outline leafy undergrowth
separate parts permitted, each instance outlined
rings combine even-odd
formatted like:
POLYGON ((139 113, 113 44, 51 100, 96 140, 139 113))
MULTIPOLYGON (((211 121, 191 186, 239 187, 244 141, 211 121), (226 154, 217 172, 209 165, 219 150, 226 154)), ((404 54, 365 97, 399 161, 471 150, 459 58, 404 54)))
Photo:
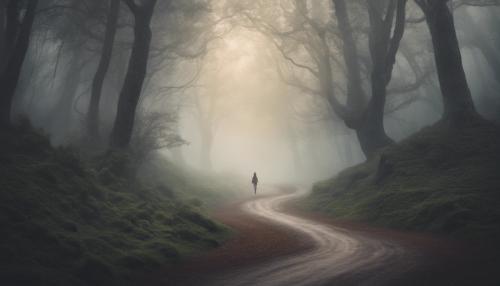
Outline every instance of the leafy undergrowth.
POLYGON ((34 132, 27 124, 1 133, 0 147, 0 285, 121 285, 131 277, 173 263, 194 252, 217 246, 228 234, 227 230, 204 216, 199 203, 181 198, 167 186, 158 184, 133 183, 117 170, 116 158, 106 159, 94 164, 84 163, 69 149, 53 149, 45 137, 34 132))
POLYGON ((307 208, 324 212, 339 217, 368 222, 384 226, 423 231, 429 231, 459 238, 488 240, 493 241, 500 238, 500 128, 488 123, 480 123, 475 126, 461 130, 451 130, 438 124, 423 130, 400 143, 385 149, 375 158, 363 164, 347 169, 334 178, 316 184, 311 195, 305 202, 307 208))

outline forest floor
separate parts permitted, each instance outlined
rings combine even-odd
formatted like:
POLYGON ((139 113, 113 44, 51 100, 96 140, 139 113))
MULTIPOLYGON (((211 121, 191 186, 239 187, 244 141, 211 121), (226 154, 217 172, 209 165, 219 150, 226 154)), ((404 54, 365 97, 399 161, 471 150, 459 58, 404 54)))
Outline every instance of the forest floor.
POLYGON ((221 207, 210 217, 230 227, 231 231, 207 217, 199 197, 209 196, 208 205, 223 200, 214 190, 239 190, 237 182, 224 185, 174 169, 165 162, 155 162, 146 169, 145 182, 130 183, 119 170, 124 158, 109 157, 92 162, 85 162, 69 148, 52 148, 46 137, 32 130, 28 125, 5 132, 0 148, 0 225, 3 232, 0 238, 0 285, 108 285, 129 283, 139 285, 317 285, 333 281, 339 285, 420 285, 499 285, 500 251, 493 237, 498 237, 500 216, 499 178, 500 134, 496 126, 481 126, 457 132, 429 128, 384 151, 377 159, 346 170, 337 177, 316 185, 312 196, 299 201, 290 190, 283 195, 276 191, 221 207), (191 256, 212 248, 216 249, 199 256, 191 256), (380 226, 402 229, 397 231, 380 226), (468 242, 457 240, 466 237, 468 242))
POLYGON ((281 195, 276 195, 258 196, 253 199, 226 206, 213 214, 214 218, 236 230, 236 235, 226 244, 203 255, 188 259, 175 268, 162 271, 146 280, 149 285, 258 285, 298 285, 328 285, 333 282, 337 285, 390 285, 498 285, 500 279, 496 271, 498 262, 492 252, 480 246, 425 233, 400 231, 371 226, 364 224, 334 219, 323 214, 307 212, 297 209, 290 199, 281 206, 273 205, 270 218, 263 217, 249 208, 251 204, 264 206, 281 195), (335 248, 334 255, 330 255, 332 250, 316 243, 314 238, 291 225, 278 221, 281 215, 315 227, 323 227, 329 231, 339 231, 359 242, 345 259, 335 259, 342 256, 342 239, 333 237, 335 248), (287 279, 303 271, 299 269, 305 269, 304 276, 296 281, 287 279), (371 261, 369 266, 358 267, 360 261, 371 261), (385 252, 385 248, 391 250, 386 254, 371 260, 374 256, 385 252), (325 267, 327 271, 322 279, 321 272, 318 267, 325 267), (343 270, 338 276, 334 273, 340 266, 343 270), (401 252, 390 252, 396 248, 405 249, 401 252), (303 277, 315 277, 316 282, 303 277), (346 269, 346 262, 354 266, 346 269), (318 252, 324 254, 323 258, 317 256, 318 252), (313 261, 308 261, 306 257, 311 257, 313 261), (326 261, 328 265, 320 264, 326 261))
POLYGON ((81 158, 73 148, 55 148, 50 145, 48 138, 26 123, 7 130, 2 130, 0 144, 0 285, 30 286, 35 285, 121 285, 135 275, 172 264, 189 255, 218 246, 231 235, 227 228, 207 218, 202 198, 208 198, 209 203, 223 200, 223 196, 211 191, 215 188, 222 192, 233 182, 220 184, 217 179, 199 178, 191 172, 188 180, 182 170, 176 170, 166 162, 159 160, 147 169, 148 177, 135 178, 126 171, 127 156, 123 154, 110 155, 99 158, 81 158))

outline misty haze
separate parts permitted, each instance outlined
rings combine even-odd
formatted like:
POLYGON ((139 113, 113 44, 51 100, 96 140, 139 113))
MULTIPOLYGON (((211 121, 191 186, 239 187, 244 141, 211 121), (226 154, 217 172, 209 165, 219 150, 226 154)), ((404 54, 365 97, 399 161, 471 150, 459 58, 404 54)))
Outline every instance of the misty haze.
POLYGON ((0 286, 60 285, 162 285, 185 286, 374 285, 500 285, 500 67, 500 0, 0 0, 0 286))

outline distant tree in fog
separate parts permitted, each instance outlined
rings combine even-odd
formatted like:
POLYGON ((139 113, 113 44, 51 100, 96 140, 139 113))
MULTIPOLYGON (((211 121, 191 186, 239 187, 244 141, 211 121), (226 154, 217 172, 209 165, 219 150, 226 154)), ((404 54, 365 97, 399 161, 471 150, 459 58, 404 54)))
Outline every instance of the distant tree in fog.
POLYGON ((171 113, 152 112, 145 110, 139 110, 135 123, 134 132, 131 141, 131 148, 135 159, 140 163, 147 159, 149 155, 156 151, 163 149, 169 149, 178 148, 183 145, 187 144, 187 142, 179 136, 176 128, 178 118, 171 113))
POLYGON ((110 65, 113 48, 117 27, 121 0, 109 0, 109 11, 107 15, 104 40, 102 45, 100 58, 97 70, 93 78, 90 100, 88 107, 86 123, 88 135, 92 138, 96 138, 99 137, 99 108, 101 95, 105 77, 110 65))
POLYGON ((454 24, 453 15, 448 5, 449 0, 415 0, 424 13, 426 20, 432 39, 437 70, 443 99, 444 111, 442 121, 451 126, 455 127, 459 127, 474 121, 479 116, 474 107, 470 90, 467 81, 462 63, 461 54, 454 24))
POLYGON ((31 33, 35 17, 38 0, 23 1, 13 0, 8 1, 1 1, 0 8, 0 13, 2 21, 0 28, 1 32, 0 53, 0 124, 7 126, 10 122, 12 103, 20 76, 24 60, 29 46, 31 33))

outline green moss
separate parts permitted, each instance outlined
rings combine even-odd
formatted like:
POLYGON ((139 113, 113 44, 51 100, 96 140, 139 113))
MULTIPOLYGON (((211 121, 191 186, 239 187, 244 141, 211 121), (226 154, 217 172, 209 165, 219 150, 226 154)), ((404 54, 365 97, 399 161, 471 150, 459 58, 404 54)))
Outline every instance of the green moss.
POLYGON ((427 128, 400 143, 382 150, 376 158, 357 166, 347 169, 334 178, 316 184, 311 195, 305 202, 305 206, 313 210, 318 210, 339 217, 370 222, 381 225, 399 228, 436 232, 457 237, 489 240, 500 239, 500 128, 484 122, 475 126, 460 130, 452 130, 439 125, 427 128))
MULTIPOLYGON (((85 163, 72 149, 63 148, 53 149, 45 137, 24 125, 10 130, 3 130, 0 143, 0 222, 2 229, 0 240, 0 284, 15 285, 110 285, 124 281, 130 276, 174 263, 186 256, 216 246, 228 236, 228 231, 205 216, 200 208, 203 203, 199 198, 194 202, 195 196, 181 197, 165 182, 156 181, 152 184, 128 179, 129 163, 122 154, 85 163)), ((179 179, 169 175, 173 182, 179 179)), ((159 175, 163 170, 155 170, 159 175)), ((186 183, 185 188, 192 188, 186 183)))

